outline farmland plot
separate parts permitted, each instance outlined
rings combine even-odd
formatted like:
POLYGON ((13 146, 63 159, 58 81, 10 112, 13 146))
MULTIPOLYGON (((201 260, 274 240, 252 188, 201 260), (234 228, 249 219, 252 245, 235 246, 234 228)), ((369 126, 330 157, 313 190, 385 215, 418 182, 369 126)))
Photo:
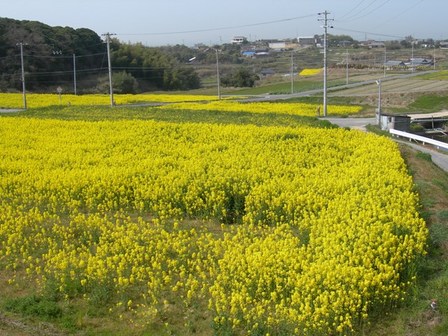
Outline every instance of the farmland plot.
POLYGON ((424 251, 427 228, 417 212, 418 200, 396 144, 386 139, 354 131, 305 127, 258 127, 250 125, 223 125, 127 120, 98 122, 5 117, 0 119, 0 196, 0 265, 11 277, 12 285, 24 274, 44 293, 50 291, 65 301, 83 300, 89 305, 107 307, 111 315, 124 319, 140 331, 154 324, 168 324, 175 320, 185 321, 184 325, 176 325, 181 333, 195 328, 192 312, 205 312, 215 332, 234 334, 296 334, 311 335, 348 334, 359 330, 372 311, 382 311, 401 301, 415 282, 415 264, 424 251), (165 319, 173 310, 183 312, 175 319, 165 319))
MULTIPOLYGON (((409 79, 394 79, 392 80, 383 81, 382 86, 382 92, 386 94, 389 93, 396 93, 403 94, 407 93, 447 91, 448 89, 448 81, 409 79)), ((370 84, 362 86, 330 93, 331 96, 374 96, 378 94, 378 86, 375 84, 370 84)))

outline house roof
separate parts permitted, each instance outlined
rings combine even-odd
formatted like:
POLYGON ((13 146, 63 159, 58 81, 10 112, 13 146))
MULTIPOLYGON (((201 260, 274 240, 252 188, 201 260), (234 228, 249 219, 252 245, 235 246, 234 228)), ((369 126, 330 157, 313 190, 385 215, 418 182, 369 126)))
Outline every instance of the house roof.
POLYGON ((412 119, 410 120, 425 119, 430 119, 435 118, 433 119, 444 118, 448 118, 448 111, 442 111, 433 113, 415 114, 411 114, 407 115, 412 119))
POLYGON ((384 63, 386 64, 384 65, 389 66, 402 66, 406 64, 402 61, 390 60, 384 63))

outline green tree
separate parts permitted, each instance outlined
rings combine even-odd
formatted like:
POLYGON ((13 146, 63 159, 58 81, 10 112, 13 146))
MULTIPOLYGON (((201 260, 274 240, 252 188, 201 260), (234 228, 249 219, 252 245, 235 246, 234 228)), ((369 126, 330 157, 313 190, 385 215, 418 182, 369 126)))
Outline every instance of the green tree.
POLYGON ((114 73, 112 77, 114 92, 118 93, 129 94, 134 94, 138 92, 139 85, 138 84, 137 80, 130 74, 124 71, 121 72, 115 73, 114 73))
POLYGON ((154 89, 163 90, 184 90, 196 88, 200 86, 199 78, 194 69, 187 67, 165 52, 160 48, 154 48, 146 47, 141 44, 124 44, 120 43, 115 40, 112 62, 115 68, 125 70, 136 78, 140 85, 145 91, 154 89))
POLYGON ((75 29, 68 27, 52 27, 36 21, 22 21, 5 18, 0 18, 0 69, 2 85, 0 89, 5 90, 15 89, 20 91, 20 76, 21 66, 17 42, 25 42, 24 53, 25 69, 27 80, 27 89, 38 91, 53 91, 55 85, 60 86, 66 85, 72 87, 73 77, 73 65, 72 54, 79 56, 77 60, 78 78, 79 81, 99 73, 89 70, 100 68, 104 62, 104 56, 99 53, 105 53, 105 48, 100 37, 93 31, 85 28, 75 29))
POLYGON ((236 69, 229 74, 222 77, 221 82, 223 86, 231 87, 254 87, 255 83, 259 78, 256 74, 244 67, 240 67, 236 69))

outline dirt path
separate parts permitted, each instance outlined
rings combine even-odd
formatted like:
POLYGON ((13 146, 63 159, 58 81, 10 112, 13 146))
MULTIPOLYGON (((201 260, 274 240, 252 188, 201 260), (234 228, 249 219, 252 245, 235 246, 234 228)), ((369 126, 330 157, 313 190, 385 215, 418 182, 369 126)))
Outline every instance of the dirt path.
POLYGON ((51 324, 42 322, 37 323, 28 323, 15 318, 8 317, 4 315, 0 311, 0 335, 17 336, 62 336, 63 334, 57 331, 51 324))

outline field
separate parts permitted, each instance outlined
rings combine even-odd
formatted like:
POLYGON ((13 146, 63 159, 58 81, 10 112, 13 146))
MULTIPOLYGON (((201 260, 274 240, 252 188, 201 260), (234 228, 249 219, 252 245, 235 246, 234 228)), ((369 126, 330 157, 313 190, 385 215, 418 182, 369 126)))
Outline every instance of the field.
MULTIPOLYGON (((402 94, 407 93, 430 92, 446 92, 448 89, 448 81, 444 81, 432 79, 421 79, 418 77, 414 79, 395 79, 384 81, 382 84, 383 93, 388 94, 402 94)), ((344 90, 338 93, 331 93, 332 96, 342 95, 347 96, 355 96, 378 95, 378 87, 375 83, 373 84, 351 89, 344 90)))
MULTIPOLYGON (((116 105, 151 105, 156 103, 158 109, 175 110, 206 111, 240 112, 273 114, 284 114, 313 117, 317 115, 321 108, 321 104, 263 102, 255 103, 245 103, 232 100, 230 96, 225 100, 218 101, 216 97, 201 95, 196 96, 192 95, 142 94, 144 95, 115 95, 114 98, 116 105)), ((105 105, 110 104, 110 98, 106 95, 66 95, 61 98, 61 102, 58 103, 58 96, 50 94, 29 94, 27 99, 29 100, 28 106, 39 108, 53 106, 69 106, 73 105, 80 106, 105 105), (65 103, 62 105, 62 98, 65 103)), ((348 115, 356 115, 362 110, 362 106, 350 105, 328 105, 329 115, 345 116, 348 115)), ((7 108, 22 108, 22 97, 20 94, 0 93, 0 106, 7 108)))
MULTIPOLYGON (((36 94, 30 93, 26 95, 27 97, 27 108, 35 108, 49 106, 56 106, 60 105, 65 106, 69 106, 110 105, 110 96, 105 94, 87 95, 79 95, 65 94, 61 95, 55 94, 36 94)), ((114 103, 118 105, 128 104, 151 103, 181 102, 190 101, 208 101, 218 99, 208 95, 181 95, 159 94, 142 94, 138 95, 124 94, 114 95, 114 103)), ((0 108, 23 108, 23 96, 19 93, 0 93, 0 108)))
POLYGON ((427 228, 418 212, 419 201, 398 146, 389 140, 375 135, 335 128, 309 117, 273 110, 269 114, 240 111, 188 109, 183 106, 179 109, 150 107, 144 108, 56 107, 31 110, 0 118, 1 149, 0 262, 5 293, 0 303, 7 314, 21 314, 53 323, 62 333, 159 335, 186 334, 301 334, 305 335, 356 334, 365 329, 373 316, 382 316, 401 304, 416 287, 417 266, 425 253, 427 228))

